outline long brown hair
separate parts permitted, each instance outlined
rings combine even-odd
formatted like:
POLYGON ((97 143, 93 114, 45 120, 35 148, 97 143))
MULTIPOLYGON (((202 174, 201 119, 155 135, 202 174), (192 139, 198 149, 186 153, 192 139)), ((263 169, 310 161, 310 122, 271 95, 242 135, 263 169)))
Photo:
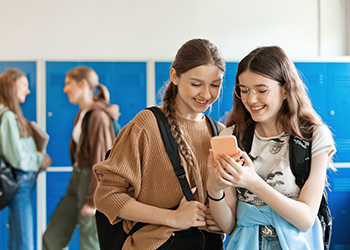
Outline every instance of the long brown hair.
POLYGON ((29 121, 24 117, 17 95, 17 87, 16 82, 22 77, 26 77, 25 73, 18 69, 12 68, 13 69, 8 69, 3 72, 0 76, 0 103, 8 107, 16 116, 17 121, 19 125, 19 130, 21 138, 27 137, 32 135, 32 130, 29 124, 29 121))
MULTIPOLYGON (((306 88, 297 71, 294 64, 280 47, 276 46, 268 46, 256 48, 240 61, 237 72, 235 81, 235 85, 239 85, 239 75, 248 70, 254 73, 262 75, 276 81, 285 88, 287 97, 284 101, 278 114, 276 123, 281 125, 284 132, 294 136, 298 136, 306 140, 305 135, 313 131, 318 127, 324 125, 320 117, 313 108, 307 93, 306 88)), ((248 111, 243 104, 241 99, 233 94, 233 107, 226 119, 226 126, 235 125, 235 134, 240 142, 246 129, 250 125, 255 126, 255 122, 248 111)))
MULTIPOLYGON (((181 77, 182 74, 192 69, 202 65, 215 65, 224 73, 226 69, 226 66, 224 58, 216 46, 208 40, 202 39, 193 39, 186 42, 178 51, 174 61, 173 60, 172 66, 176 71, 177 77, 181 77)), ((178 92, 178 88, 171 80, 165 91, 163 98, 163 111, 171 128, 171 132, 177 144, 181 154, 182 154, 189 166, 193 166, 193 158, 187 144, 184 140, 182 132, 179 125, 175 111, 176 107, 175 99, 178 92)))
POLYGON ((66 73, 66 77, 68 77, 74 79, 79 82, 80 81, 84 79, 86 80, 92 92, 94 92, 97 87, 98 89, 97 93, 94 96, 94 101, 104 101, 105 103, 109 103, 110 99, 110 95, 108 90, 107 87, 99 83, 99 79, 97 74, 92 68, 84 66, 80 66, 72 69, 66 73))

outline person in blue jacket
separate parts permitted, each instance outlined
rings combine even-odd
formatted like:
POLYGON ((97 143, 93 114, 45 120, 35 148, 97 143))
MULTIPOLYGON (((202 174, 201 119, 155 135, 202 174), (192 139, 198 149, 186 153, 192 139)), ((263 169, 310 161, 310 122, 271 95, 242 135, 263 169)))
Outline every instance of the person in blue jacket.
POLYGON ((0 110, 6 109, 2 117, 0 129, 0 151, 5 161, 15 168, 19 179, 20 187, 16 195, 10 202, 8 206, 9 210, 9 250, 29 250, 34 249, 34 235, 33 212, 32 196, 36 183, 36 178, 40 169, 45 169, 51 165, 52 161, 47 153, 38 152, 37 147, 33 138, 33 133, 29 122, 24 116, 20 104, 24 103, 28 94, 30 94, 28 80, 25 73, 17 69, 6 69, 0 76, 0 110))
POLYGON ((247 249, 254 250, 304 249, 317 250, 323 249, 322 229, 317 216, 326 181, 326 172, 331 163, 331 158, 336 151, 332 135, 330 131, 313 108, 305 87, 293 63, 279 46, 258 47, 240 61, 237 72, 233 100, 233 108, 226 120, 226 129, 222 131, 220 135, 235 135, 240 142, 250 126, 254 128, 251 152, 241 152, 231 158, 223 153, 216 162, 209 161, 210 171, 207 188, 212 216, 220 228, 227 233, 232 233, 228 240, 227 249, 243 250, 247 249), (311 166, 309 176, 301 190, 295 182, 295 177, 291 170, 289 159, 289 140, 290 136, 302 138, 306 144, 311 142, 311 166), (313 135, 311 139, 306 138, 309 133, 313 135))

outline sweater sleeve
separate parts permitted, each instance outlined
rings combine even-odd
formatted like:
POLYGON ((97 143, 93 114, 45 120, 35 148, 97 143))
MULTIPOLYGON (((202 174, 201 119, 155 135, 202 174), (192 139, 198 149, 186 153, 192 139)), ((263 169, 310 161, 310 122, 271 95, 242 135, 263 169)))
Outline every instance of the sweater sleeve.
POLYGON ((6 111, 3 115, 1 123, 0 131, 1 139, 1 151, 4 158, 12 166, 17 169, 24 171, 38 171, 40 167, 40 163, 44 160, 44 155, 37 151, 34 139, 32 137, 22 138, 21 139, 16 119, 14 113, 10 111, 6 111))
MULTIPOLYGON (((89 140, 88 138, 90 152, 89 157, 89 161, 92 166, 99 162, 103 161, 106 153, 113 145, 114 135, 113 131, 111 129, 111 120, 110 116, 103 111, 95 111, 91 113, 88 129, 89 140)), ((95 207, 93 199, 97 185, 97 180, 94 174, 92 174, 91 177, 88 195, 87 196, 87 204, 92 207, 95 207)))
POLYGON ((119 222, 118 216, 122 208, 132 199, 136 199, 140 193, 141 189, 142 166, 148 161, 149 147, 149 138, 142 126, 152 126, 152 124, 144 124, 144 125, 136 123, 134 119, 120 131, 117 138, 114 143, 111 153, 108 159, 95 165, 93 168, 95 174, 99 182, 95 196, 95 204, 98 210, 106 214, 112 224, 119 222))

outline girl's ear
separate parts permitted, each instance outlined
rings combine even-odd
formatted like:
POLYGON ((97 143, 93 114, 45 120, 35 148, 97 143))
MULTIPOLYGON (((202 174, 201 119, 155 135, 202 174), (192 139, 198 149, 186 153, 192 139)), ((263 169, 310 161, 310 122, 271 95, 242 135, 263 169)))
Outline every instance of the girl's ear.
POLYGON ((286 91, 287 93, 286 88, 286 84, 285 84, 282 89, 283 93, 283 100, 287 99, 287 96, 286 91))
POLYGON ((83 79, 78 82, 78 86, 81 88, 85 88, 88 84, 86 79, 83 78, 83 79))
POLYGON ((170 73, 170 80, 175 84, 173 85, 177 85, 178 83, 178 77, 176 73, 176 70, 173 68, 171 68, 170 73))

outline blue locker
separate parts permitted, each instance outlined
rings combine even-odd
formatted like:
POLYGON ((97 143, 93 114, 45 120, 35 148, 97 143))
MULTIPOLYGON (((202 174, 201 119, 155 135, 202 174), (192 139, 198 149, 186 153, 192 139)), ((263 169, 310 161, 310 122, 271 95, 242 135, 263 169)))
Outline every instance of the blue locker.
MULTIPOLYGON (((70 180, 71 172, 47 172, 46 176, 47 180, 47 198, 46 196, 47 202, 47 225, 49 222, 50 218, 54 211, 56 207, 65 193, 68 186, 69 180, 70 180)), ((69 249, 74 250, 78 250, 79 248, 79 232, 77 227, 72 238, 72 239, 69 245, 69 249)))
POLYGON ((332 190, 328 192, 329 196, 329 204, 331 211, 333 219, 333 230, 331 238, 331 243, 330 250, 341 250, 350 249, 350 240, 349 236, 350 228, 350 168, 338 168, 337 172, 330 171, 328 172, 330 188, 332 190))
POLYGON ((8 208, 6 208, 0 212, 0 249, 7 249, 8 243, 9 232, 8 217, 8 208))
POLYGON ((47 131, 51 136, 47 151, 53 160, 53 166, 70 166, 71 164, 69 156, 68 147, 73 126, 74 118, 79 108, 77 105, 70 104, 67 97, 63 92, 64 82, 66 72, 75 67, 80 66, 87 66, 93 68, 99 76, 100 83, 106 85, 110 92, 110 102, 115 103, 119 105, 121 114, 119 122, 122 126, 126 125, 136 114, 147 106, 146 99, 146 62, 46 62, 47 93, 47 131))
POLYGON ((131 120, 135 117, 137 113, 147 107, 147 82, 146 84, 147 76, 146 69, 147 65, 146 62, 114 62, 113 65, 112 80, 110 93, 111 95, 111 103, 115 103, 119 105, 121 114, 119 120, 120 126, 125 126, 131 120))
POLYGON ((47 132, 50 136, 50 140, 48 144, 47 151, 53 161, 53 166, 70 166, 71 164, 69 156, 68 148, 71 132, 73 128, 73 124, 74 118, 79 109, 77 105, 70 104, 66 95, 63 91, 65 77, 65 73, 71 69, 79 65, 77 62, 68 62, 64 63, 60 62, 46 62, 46 110, 47 114, 46 125, 47 132))
POLYGON ((306 62, 296 62, 295 65, 298 70, 303 82, 307 85, 308 89, 309 96, 313 105, 313 107, 319 115, 320 115, 324 122, 328 122, 328 111, 327 93, 328 91, 326 75, 326 63, 320 63, 316 62, 312 63, 306 62))
MULTIPOLYGON (((4 71, 9 68, 17 68, 26 73, 28 80, 29 84, 29 88, 31 92, 26 98, 25 104, 21 104, 21 106, 24 116, 29 120, 37 121, 36 120, 36 62, 32 61, 25 62, 15 61, 10 62, 0 62, 0 74, 4 71)), ((7 249, 9 232, 8 225, 8 207, 0 212, 0 249, 7 249)), ((33 197, 34 221, 34 239, 36 240, 36 196, 36 190, 34 190, 33 197)), ((36 242, 35 247, 36 249, 36 242)))
POLYGON ((328 73, 327 77, 328 85, 328 118, 328 123, 334 133, 337 150, 335 161, 344 162, 350 162, 350 131, 349 127, 350 121, 349 111, 350 105, 350 101, 349 97, 350 93, 350 62, 348 63, 327 63, 327 69, 328 73))
POLYGON ((161 104, 165 89, 166 86, 165 85, 170 78, 170 71, 172 63, 173 62, 155 62, 155 87, 156 101, 156 105, 160 105, 161 104))
POLYGON ((221 96, 217 101, 220 105, 218 109, 219 110, 218 119, 220 121, 224 122, 225 118, 225 114, 226 115, 231 111, 233 104, 233 99, 235 80, 238 66, 238 62, 227 62, 226 65, 226 70, 224 78, 222 92, 221 96))

